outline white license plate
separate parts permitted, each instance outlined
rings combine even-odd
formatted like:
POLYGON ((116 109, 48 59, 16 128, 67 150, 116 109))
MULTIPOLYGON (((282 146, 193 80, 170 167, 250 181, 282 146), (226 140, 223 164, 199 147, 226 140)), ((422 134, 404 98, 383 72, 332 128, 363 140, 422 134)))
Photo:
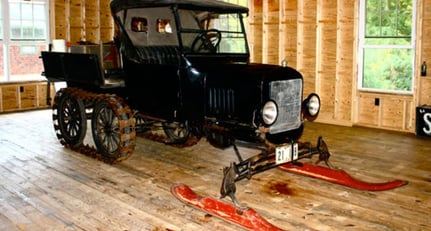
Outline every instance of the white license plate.
POLYGON ((293 161, 298 159, 298 145, 299 144, 295 143, 292 145, 290 144, 288 145, 276 147, 275 154, 276 165, 281 164, 293 161))

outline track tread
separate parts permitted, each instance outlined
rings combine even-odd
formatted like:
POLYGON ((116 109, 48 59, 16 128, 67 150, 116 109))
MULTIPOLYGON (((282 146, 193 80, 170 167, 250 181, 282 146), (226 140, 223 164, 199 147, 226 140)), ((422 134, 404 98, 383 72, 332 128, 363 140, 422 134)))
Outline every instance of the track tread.
POLYGON ((120 162, 130 157, 134 150, 136 143, 136 135, 132 110, 127 105, 121 97, 111 94, 102 94, 90 92, 79 88, 70 87, 66 88, 63 88, 58 91, 55 96, 52 108, 53 112, 52 119, 53 117, 54 128, 57 137, 62 145, 72 150, 93 158, 103 161, 103 162, 112 164, 120 162), (118 154, 115 158, 108 158, 99 153, 93 145, 83 144, 75 146, 68 144, 63 137, 59 130, 59 126, 56 122, 58 118, 57 112, 58 108, 58 102, 61 96, 66 93, 74 97, 80 99, 84 102, 84 105, 93 105, 100 100, 105 100, 110 104, 118 118, 121 119, 119 123, 120 129, 123 129, 130 126, 133 130, 129 133, 121 135, 122 142, 120 144, 118 154))

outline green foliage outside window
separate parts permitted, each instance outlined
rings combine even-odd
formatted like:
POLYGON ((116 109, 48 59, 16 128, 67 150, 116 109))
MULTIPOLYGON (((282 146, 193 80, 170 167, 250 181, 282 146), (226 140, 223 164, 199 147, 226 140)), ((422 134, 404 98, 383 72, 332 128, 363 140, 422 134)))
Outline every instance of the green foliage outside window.
POLYGON ((412 37, 413 30, 412 29, 413 4, 412 0, 366 0, 365 23, 365 29, 363 51, 363 75, 362 88, 402 91, 412 91, 413 65, 414 52, 412 37))
POLYGON ((363 88, 369 88, 389 90, 412 91, 412 79, 413 71, 412 67, 413 49, 364 49, 364 71, 363 88))

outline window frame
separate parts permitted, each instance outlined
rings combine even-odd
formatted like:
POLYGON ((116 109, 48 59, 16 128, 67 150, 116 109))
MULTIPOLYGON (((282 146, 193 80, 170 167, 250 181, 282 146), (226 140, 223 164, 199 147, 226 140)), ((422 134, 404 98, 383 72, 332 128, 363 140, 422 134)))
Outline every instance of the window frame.
MULTIPOLYGON (((50 41, 50 26, 49 28, 50 20, 49 9, 51 5, 49 0, 33 0, 31 1, 43 2, 45 6, 45 21, 46 33, 44 39, 11 39, 10 11, 9 4, 10 0, 0 0, 1 2, 2 18, 3 38, 0 38, 0 44, 3 48, 3 61, 3 71, 0 75, 1 76, 3 75, 4 79, 0 79, 0 83, 14 82, 39 81, 45 79, 43 76, 37 78, 27 79, 12 79, 13 75, 11 72, 10 61, 10 51, 11 47, 16 46, 44 46, 48 48, 50 41)), ((26 0, 16 0, 19 1, 26 2, 26 0)), ((11 1, 17 1, 13 0, 11 1)))
MULTIPOLYGON (((400 94, 409 95, 413 95, 414 91, 415 80, 416 72, 415 68, 416 58, 416 29, 417 7, 417 0, 412 0, 412 18, 411 35, 410 44, 404 45, 397 45, 395 44, 385 45, 365 44, 366 36, 366 0, 359 0, 359 23, 358 46, 358 74, 357 79, 358 83, 357 87, 359 91, 370 92, 383 93, 400 94), (366 49, 410 49, 413 53, 411 63, 412 70, 411 83, 411 90, 393 90, 387 89, 369 88, 363 87, 363 85, 365 60, 364 54, 366 49)), ((393 38, 390 36, 383 36, 378 36, 379 38, 388 39, 393 38)))
POLYGON ((41 19, 37 17, 38 11, 37 6, 44 6, 49 8, 49 1, 39 0, 33 0, 29 2, 20 0, 8 0, 9 16, 8 21, 9 19, 9 26, 10 40, 17 41, 42 41, 46 40, 46 37, 48 33, 49 28, 47 26, 46 21, 50 19, 46 11, 44 12, 45 18, 41 19), (36 29, 38 24, 41 25, 45 24, 44 38, 36 36, 37 32, 36 29), (19 8, 19 14, 17 18, 12 18, 11 11, 11 4, 16 4, 19 8), (31 35, 27 39, 25 35, 26 31, 25 23, 30 23, 31 25, 30 30, 31 28, 31 35), (15 37, 12 31, 15 27, 12 25, 16 23, 20 25, 16 28, 19 28, 19 36, 15 37), (25 7, 30 7, 30 13, 31 13, 30 17, 26 16, 25 7))

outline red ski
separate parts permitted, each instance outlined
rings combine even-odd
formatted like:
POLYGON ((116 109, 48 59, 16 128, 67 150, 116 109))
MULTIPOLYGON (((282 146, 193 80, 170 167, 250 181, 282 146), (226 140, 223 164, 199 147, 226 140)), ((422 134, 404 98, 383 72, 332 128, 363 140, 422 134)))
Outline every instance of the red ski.
POLYGON ((367 182, 359 180, 354 178, 346 172, 342 170, 336 170, 321 166, 303 163, 297 165, 289 163, 289 164, 280 165, 279 168, 285 171, 315 178, 328 181, 334 183, 357 189, 361 190, 372 191, 379 191, 388 190, 402 186, 407 184, 407 181, 397 180, 392 181, 388 182, 379 183, 367 182))
POLYGON ((284 230, 273 225, 261 216, 254 210, 250 208, 240 208, 232 204, 225 202, 221 200, 210 197, 203 197, 195 193, 191 188, 186 185, 182 184, 176 184, 171 187, 171 191, 174 196, 181 201, 189 205, 202 210, 207 213, 240 226, 244 228, 249 230, 260 231, 280 231, 284 230))

